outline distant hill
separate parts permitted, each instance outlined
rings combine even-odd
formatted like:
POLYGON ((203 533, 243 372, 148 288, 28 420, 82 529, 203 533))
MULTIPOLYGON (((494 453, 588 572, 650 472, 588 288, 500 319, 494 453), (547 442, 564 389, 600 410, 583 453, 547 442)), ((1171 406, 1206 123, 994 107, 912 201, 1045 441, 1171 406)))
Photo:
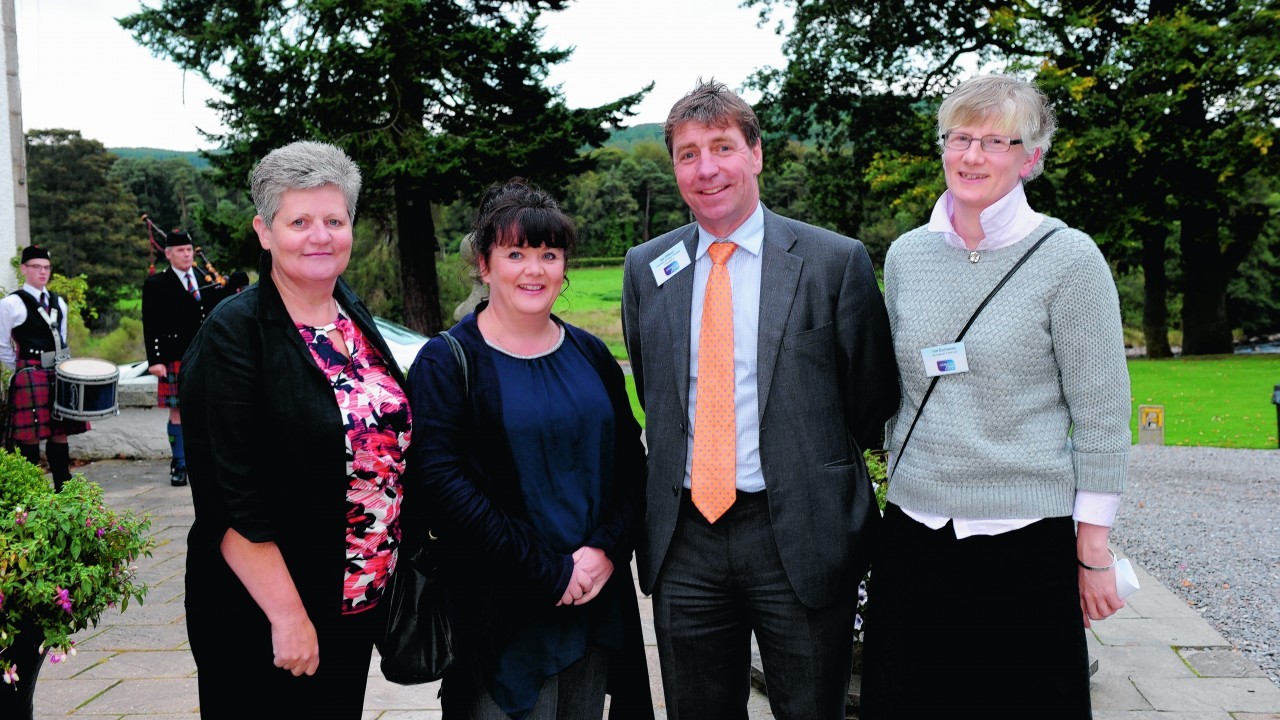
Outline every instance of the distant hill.
POLYGON ((662 123, 648 123, 629 128, 624 128, 614 132, 606 142, 604 146, 615 148, 629 152, 637 143, 646 142, 654 143, 660 146, 664 146, 663 127, 662 123))
MULTIPOLYGON (((612 147, 628 152, 637 144, 643 142, 650 142, 660 145, 664 144, 662 123, 646 123, 614 132, 605 143, 605 147, 612 147)), ((128 148, 107 148, 108 151, 122 158, 146 158, 165 159, 177 157, 186 160, 198 169, 202 170, 210 167, 210 163, 196 151, 180 151, 149 148, 130 147, 128 148)))
POLYGON ((175 157, 186 160, 200 171, 210 167, 210 163, 196 151, 179 151, 149 148, 107 148, 108 151, 122 158, 153 158, 161 160, 175 157))

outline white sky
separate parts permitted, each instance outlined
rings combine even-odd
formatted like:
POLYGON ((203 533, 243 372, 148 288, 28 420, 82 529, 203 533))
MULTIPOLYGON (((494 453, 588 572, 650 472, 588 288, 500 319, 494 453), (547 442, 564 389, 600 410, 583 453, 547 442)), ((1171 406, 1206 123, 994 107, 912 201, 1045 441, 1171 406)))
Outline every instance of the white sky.
MULTIPOLYGON (((115 19, 135 12, 143 5, 139 0, 15 0, 24 131, 56 128, 75 129, 109 147, 149 147, 177 150, 210 149, 196 128, 221 131, 220 120, 204 103, 214 92, 202 79, 152 55, 119 26, 115 19)), ((560 85, 570 107, 596 106, 636 91, 652 80, 656 84, 628 125, 663 121, 671 105, 701 78, 714 78, 740 90, 743 82, 756 68, 783 66, 782 38, 756 25, 757 11, 739 7, 739 0, 576 0, 565 12, 543 14, 544 45, 577 48, 569 60, 553 68, 549 82, 560 85)), ((743 93, 748 102, 758 99, 751 93, 743 93)))

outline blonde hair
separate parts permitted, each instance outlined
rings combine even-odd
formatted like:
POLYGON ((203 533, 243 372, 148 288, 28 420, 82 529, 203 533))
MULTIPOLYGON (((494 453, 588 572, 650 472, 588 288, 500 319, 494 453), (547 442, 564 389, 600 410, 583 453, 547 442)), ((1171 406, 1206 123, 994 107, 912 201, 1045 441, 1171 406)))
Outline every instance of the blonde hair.
POLYGON ((1033 84, 1007 75, 993 74, 971 78, 958 85, 941 104, 937 117, 937 131, 941 145, 943 136, 955 127, 992 121, 1014 137, 1022 139, 1025 150, 1032 154, 1038 148, 1041 152, 1025 180, 1031 180, 1040 174, 1056 128, 1054 114, 1046 96, 1033 84))

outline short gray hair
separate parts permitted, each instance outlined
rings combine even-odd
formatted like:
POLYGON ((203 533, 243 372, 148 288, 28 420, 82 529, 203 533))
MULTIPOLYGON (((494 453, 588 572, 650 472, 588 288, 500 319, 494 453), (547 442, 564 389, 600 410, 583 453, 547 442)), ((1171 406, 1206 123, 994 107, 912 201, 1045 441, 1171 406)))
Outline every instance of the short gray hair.
POLYGON ((309 141, 296 141, 272 151, 260 161, 253 171, 251 181, 251 194, 257 213, 269 227, 279 209, 282 195, 289 190, 317 188, 327 185, 334 185, 344 194, 350 218, 354 220, 362 182, 359 168, 343 150, 332 144, 309 141))
POLYGON ((958 126, 982 123, 989 120, 1023 140, 1023 146, 1028 153, 1040 148, 1040 156, 1025 179, 1030 181, 1041 173, 1056 125, 1053 111, 1046 96, 1033 84, 1007 75, 993 74, 975 77, 965 81, 955 88, 943 102, 938 110, 937 123, 938 143, 942 143, 942 136, 958 126))

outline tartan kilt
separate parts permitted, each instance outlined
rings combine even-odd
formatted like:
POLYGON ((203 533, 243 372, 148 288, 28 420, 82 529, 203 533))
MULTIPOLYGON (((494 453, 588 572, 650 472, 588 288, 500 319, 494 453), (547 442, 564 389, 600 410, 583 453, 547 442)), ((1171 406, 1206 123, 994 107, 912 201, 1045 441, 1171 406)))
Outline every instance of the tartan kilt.
POLYGON ((157 407, 174 408, 179 407, 179 389, 178 378, 181 360, 165 362, 166 376, 158 379, 157 390, 157 407))
POLYGON ((19 358, 16 364, 18 368, 10 382, 8 399, 11 419, 9 441, 16 445, 32 445, 56 435, 68 435, 84 433, 91 428, 88 422, 76 420, 55 420, 52 415, 56 380, 56 370, 51 368, 41 368, 38 358, 19 358))

